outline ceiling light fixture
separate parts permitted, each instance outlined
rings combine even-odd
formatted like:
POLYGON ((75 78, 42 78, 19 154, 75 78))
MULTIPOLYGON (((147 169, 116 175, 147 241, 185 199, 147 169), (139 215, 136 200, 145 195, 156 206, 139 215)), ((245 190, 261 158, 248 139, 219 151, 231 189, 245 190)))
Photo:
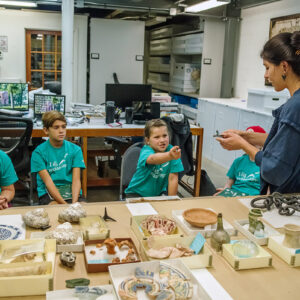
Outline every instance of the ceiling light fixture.
POLYGON ((10 6, 27 7, 37 7, 37 4, 35 2, 21 1, 8 1, 0 0, 0 5, 10 6))
POLYGON ((220 6, 229 4, 230 2, 230 0, 208 0, 190 6, 185 9, 186 12, 198 12, 206 10, 220 6))

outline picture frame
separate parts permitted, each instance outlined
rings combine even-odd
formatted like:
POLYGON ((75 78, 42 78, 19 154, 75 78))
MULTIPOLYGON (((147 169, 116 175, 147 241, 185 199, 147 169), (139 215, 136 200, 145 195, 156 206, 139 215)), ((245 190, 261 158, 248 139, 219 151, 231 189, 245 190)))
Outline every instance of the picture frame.
MULTIPOLYGON (((300 13, 299 13, 297 14, 296 14, 285 16, 274 18, 273 17, 270 21, 269 38, 271 38, 280 33, 285 32, 289 32, 300 31, 300 13)), ((267 81, 269 80, 265 80, 265 85, 270 86, 272 85, 267 81)))

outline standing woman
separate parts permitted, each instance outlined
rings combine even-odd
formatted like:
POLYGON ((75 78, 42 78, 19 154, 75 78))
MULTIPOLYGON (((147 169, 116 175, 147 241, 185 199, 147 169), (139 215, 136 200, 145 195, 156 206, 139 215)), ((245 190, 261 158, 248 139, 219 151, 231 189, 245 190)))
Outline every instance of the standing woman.
POLYGON ((266 70, 264 77, 270 81, 276 91, 281 91, 286 88, 289 90, 291 97, 287 102, 272 112, 275 119, 269 134, 249 133, 237 130, 228 130, 222 133, 223 138, 217 138, 223 148, 229 150, 236 150, 241 149, 249 155, 251 159, 255 159, 255 163, 260 167, 261 181, 261 189, 260 194, 266 194, 275 192, 286 193, 300 193, 300 30, 293 33, 280 33, 269 40, 264 46, 261 55, 266 70), (253 145, 260 145, 264 148, 260 151, 253 145))

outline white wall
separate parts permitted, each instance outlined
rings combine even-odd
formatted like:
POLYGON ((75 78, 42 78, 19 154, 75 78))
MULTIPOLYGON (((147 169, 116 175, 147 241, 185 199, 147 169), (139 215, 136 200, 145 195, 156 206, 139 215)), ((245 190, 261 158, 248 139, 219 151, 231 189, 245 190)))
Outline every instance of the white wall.
POLYGON ((263 89, 272 88, 264 86, 264 68, 260 54, 262 47, 269 38, 269 33, 270 19, 278 17, 300 13, 300 0, 284 0, 255 7, 242 10, 242 18, 240 32, 239 46, 238 50, 237 69, 235 83, 235 97, 240 97, 247 100, 248 88, 256 88, 263 89))
MULTIPOLYGON (((7 79, 11 78, 16 79, 21 79, 22 82, 26 82, 26 59, 25 36, 25 29, 48 30, 61 31, 61 13, 47 13, 16 10, 0 10, 0 36, 3 35, 8 37, 8 52, 3 52, 3 57, 0 61, 0 79, 7 79)), ((73 94, 72 102, 86 102, 86 80, 87 34, 87 16, 74 16, 74 61, 73 94)))

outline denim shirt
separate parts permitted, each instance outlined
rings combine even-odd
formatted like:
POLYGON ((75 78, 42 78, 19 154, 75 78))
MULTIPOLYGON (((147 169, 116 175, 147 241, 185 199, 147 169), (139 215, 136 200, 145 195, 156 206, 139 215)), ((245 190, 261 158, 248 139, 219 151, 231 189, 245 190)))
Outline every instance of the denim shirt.
POLYGON ((273 111, 273 115, 275 119, 269 134, 262 150, 257 153, 255 157, 255 163, 260 167, 261 177, 261 187, 260 194, 266 194, 267 192, 268 186, 270 186, 270 192, 291 193, 300 193, 300 88, 294 94, 284 105, 273 111))

